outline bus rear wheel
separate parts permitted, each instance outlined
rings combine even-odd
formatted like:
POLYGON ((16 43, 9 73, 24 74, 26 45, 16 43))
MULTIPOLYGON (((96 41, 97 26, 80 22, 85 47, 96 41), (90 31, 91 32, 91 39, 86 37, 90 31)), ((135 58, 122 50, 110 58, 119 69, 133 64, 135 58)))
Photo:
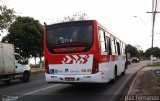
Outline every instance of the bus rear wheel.
POLYGON ((124 70, 121 75, 123 75, 121 76, 125 75, 125 70, 124 70))
POLYGON ((128 67, 127 63, 125 63, 125 68, 121 75, 123 75, 121 76, 125 75, 126 70, 128 67))
POLYGON ((115 82, 117 78, 117 67, 115 67, 114 72, 114 76, 112 80, 110 82, 111 84, 115 83, 115 82))

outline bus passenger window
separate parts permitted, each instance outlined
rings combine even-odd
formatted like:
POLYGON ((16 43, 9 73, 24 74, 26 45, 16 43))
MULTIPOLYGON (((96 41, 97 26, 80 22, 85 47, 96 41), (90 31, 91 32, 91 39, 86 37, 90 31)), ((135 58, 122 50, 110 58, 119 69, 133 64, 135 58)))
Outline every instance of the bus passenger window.
POLYGON ((111 48, 110 42, 110 38, 108 37, 104 38, 106 39, 106 51, 109 53, 107 54, 111 54, 111 50, 110 46, 111 48))
POLYGON ((126 54, 125 44, 123 43, 121 43, 121 54, 126 54))
POLYGON ((126 54, 127 53, 125 44, 123 42, 123 54, 126 54))
POLYGON ((115 43, 114 44, 114 39, 115 38, 111 37, 111 46, 112 54, 116 54, 115 43))
POLYGON ((100 43, 101 50, 102 52, 106 52, 106 47, 104 34, 105 34, 103 30, 99 29, 99 33, 100 43))
POLYGON ((114 38, 114 44, 115 50, 115 54, 117 54, 117 49, 116 38, 114 38))
POLYGON ((117 43, 117 47, 118 55, 121 55, 120 50, 120 43, 119 42, 115 42, 117 43))

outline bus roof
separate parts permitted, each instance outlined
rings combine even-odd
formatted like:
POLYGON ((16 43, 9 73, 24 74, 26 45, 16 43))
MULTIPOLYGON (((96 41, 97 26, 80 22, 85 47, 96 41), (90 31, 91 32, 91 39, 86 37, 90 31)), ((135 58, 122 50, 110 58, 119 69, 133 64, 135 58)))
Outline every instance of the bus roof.
POLYGON ((97 20, 77 20, 75 21, 71 21, 65 22, 61 22, 48 25, 46 23, 44 24, 48 27, 55 25, 65 24, 74 23, 79 23, 83 22, 81 23, 86 22, 93 22, 97 20))

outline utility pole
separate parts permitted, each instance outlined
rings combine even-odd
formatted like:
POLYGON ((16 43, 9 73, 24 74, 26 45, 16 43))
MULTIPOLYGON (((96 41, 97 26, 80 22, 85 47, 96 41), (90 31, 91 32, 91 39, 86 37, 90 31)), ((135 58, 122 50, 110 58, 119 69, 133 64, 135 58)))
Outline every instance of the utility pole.
POLYGON ((152 27, 152 39, 151 48, 153 48, 154 34, 155 20, 157 12, 158 13, 160 13, 160 12, 157 11, 157 0, 156 1, 156 3, 154 3, 154 0, 152 0, 152 12, 146 12, 148 13, 152 13, 153 14, 152 27), (155 4, 155 5, 154 6, 154 4, 155 4))
POLYGON ((151 48, 153 48, 154 35, 155 20, 156 14, 156 13, 160 13, 160 12, 154 11, 152 12, 146 12, 148 13, 152 13, 153 15, 152 30, 152 39, 151 48))

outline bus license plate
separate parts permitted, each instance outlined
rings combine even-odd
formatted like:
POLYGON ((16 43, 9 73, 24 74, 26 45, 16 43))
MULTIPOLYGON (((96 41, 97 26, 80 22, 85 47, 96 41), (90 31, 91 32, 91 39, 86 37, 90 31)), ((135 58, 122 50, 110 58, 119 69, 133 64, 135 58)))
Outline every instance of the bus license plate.
POLYGON ((65 80, 68 81, 75 81, 75 78, 73 77, 66 77, 65 80))

